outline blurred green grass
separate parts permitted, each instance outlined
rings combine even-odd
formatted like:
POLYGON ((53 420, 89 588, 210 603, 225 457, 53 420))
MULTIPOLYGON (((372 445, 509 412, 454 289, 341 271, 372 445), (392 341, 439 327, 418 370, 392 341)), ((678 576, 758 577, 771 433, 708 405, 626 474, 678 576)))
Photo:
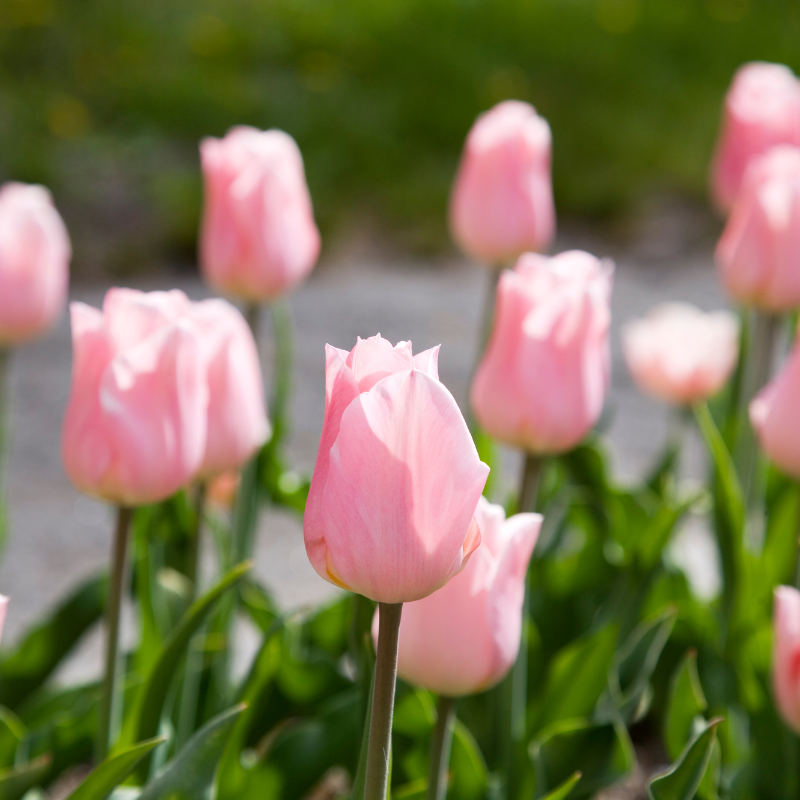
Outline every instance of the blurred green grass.
POLYGON ((185 258, 193 253, 201 194, 196 143, 203 135, 220 135, 236 123, 283 128, 299 140, 317 213, 326 235, 347 219, 376 218, 411 248, 439 248, 447 243, 445 204, 463 139, 476 115, 502 98, 515 97, 531 101, 550 122, 554 133, 554 178, 559 214, 595 217, 624 214, 657 189, 703 198, 722 96, 737 65, 752 59, 778 60, 800 69, 800 0, 0 0, 0 176, 50 184, 77 240, 78 267, 116 273, 163 259, 185 258))

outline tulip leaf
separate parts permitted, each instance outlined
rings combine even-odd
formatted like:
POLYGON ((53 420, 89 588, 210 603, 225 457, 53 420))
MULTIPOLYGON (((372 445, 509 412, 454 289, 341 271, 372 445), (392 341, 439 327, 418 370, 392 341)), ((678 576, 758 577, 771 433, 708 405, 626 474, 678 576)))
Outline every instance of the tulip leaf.
POLYGON ((4 706, 0 706, 0 767, 6 767, 13 764, 18 745, 28 734, 27 728, 14 712, 4 706))
POLYGON ((103 574, 91 578, 80 586, 44 620, 27 633, 16 650, 0 658, 0 704, 14 710, 19 708, 25 700, 45 682, 59 664, 92 625, 100 619, 104 610, 107 587, 107 577, 103 574))
MULTIPOLYGON (((175 672, 192 637, 225 592, 235 585, 251 567, 251 562, 244 562, 231 570, 205 595, 193 603, 165 643, 138 693, 131 718, 131 729, 134 741, 142 741, 152 737, 157 733, 164 703, 175 672)), ((136 771, 139 781, 144 783, 150 760, 147 756, 140 764, 136 771)))
POLYGON ((576 771, 573 775, 568 778, 555 789, 543 797, 542 800, 566 800, 581 778, 581 771, 576 771))
POLYGON ((213 780, 221 754, 226 744, 227 738, 240 714, 246 708, 246 704, 240 704, 215 717, 201 727, 180 751, 144 788, 139 796, 139 800, 159 800, 170 797, 179 797, 185 800, 202 800, 206 797, 208 788, 213 780))
POLYGON ((396 702, 394 711, 392 728, 394 732, 398 732, 411 737, 422 736, 430 732, 436 720, 436 708, 429 692, 419 689, 415 689, 408 692, 396 702))
POLYGON ((450 758, 450 770, 453 776, 447 796, 453 800, 481 800, 486 797, 488 786, 488 774, 486 765, 477 743, 467 727, 460 720, 456 719, 453 730, 453 737, 450 758))
POLYGON ((716 739, 716 727, 722 722, 722 718, 714 718, 687 745, 680 758, 669 770, 653 778, 648 785, 647 795, 649 800, 693 800, 709 764, 716 739))
POLYGON ((90 773, 74 791, 68 796, 68 800, 104 800, 130 773, 141 759, 158 745, 165 741, 167 737, 157 737, 150 740, 139 743, 108 757, 90 773))
POLYGON ((592 796, 603 788, 621 780, 630 772, 636 762, 633 747, 626 728, 620 721, 597 723, 584 719, 571 719, 558 722, 550 726, 531 744, 530 753, 534 767, 536 798, 542 798, 553 787, 559 787, 573 776, 577 769, 581 774, 581 781, 573 787, 574 798, 592 796))
POLYGON ((552 660, 544 686, 541 703, 536 720, 535 730, 540 730, 561 719, 578 718, 590 715, 607 685, 609 668, 611 664, 617 637, 617 626, 609 625, 592 634, 573 641, 557 653, 552 660))
POLYGON ((671 682, 665 715, 663 737, 667 753, 672 760, 677 760, 691 736, 694 720, 706 710, 707 703, 701 687, 696 664, 696 651, 690 650, 675 672, 671 682))
POLYGON ((40 756, 23 765, 0 771, 0 800, 18 800, 31 788, 43 782, 49 773, 52 761, 52 756, 48 753, 40 756))

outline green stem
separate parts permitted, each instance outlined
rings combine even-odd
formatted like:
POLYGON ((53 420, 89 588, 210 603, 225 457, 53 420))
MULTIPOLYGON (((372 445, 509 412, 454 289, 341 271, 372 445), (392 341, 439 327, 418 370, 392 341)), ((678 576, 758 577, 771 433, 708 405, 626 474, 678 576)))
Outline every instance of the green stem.
POLYGON ((437 707, 437 722, 431 737, 430 760, 428 779, 427 800, 444 800, 447 793, 450 755, 455 715, 455 699, 442 695, 439 699, 437 707))
POLYGON ((119 641, 120 614, 124 589, 129 531, 133 509, 119 505, 115 534, 112 548, 110 578, 106 608, 106 650, 105 669, 99 713, 96 749, 96 761, 101 762, 107 754, 120 718, 122 696, 118 686, 118 679, 120 670, 119 641))
POLYGON ((501 264, 501 266, 490 269, 485 294, 481 320, 479 353, 476 360, 476 364, 480 361, 490 338, 493 327, 497 288, 503 269, 501 264))
POLYGON ((207 489, 207 483, 202 480, 197 482, 195 498, 195 525, 190 538, 187 559, 187 576, 192 583, 192 601, 198 596, 197 586, 198 580, 198 570, 200 547, 200 540, 202 533, 204 509, 207 489))
POLYGON ((244 312, 245 319, 250 329, 258 349, 259 349, 260 318, 261 306, 258 302, 249 302, 245 305, 244 312))
POLYGON ((271 303, 270 309, 275 347, 275 365, 273 373, 273 388, 269 411, 273 427, 273 434, 270 445, 275 448, 287 434, 287 410, 291 387, 293 348, 293 329, 291 313, 287 301, 281 300, 271 303))
POLYGON ((399 632, 402 610, 402 604, 379 603, 379 631, 367 758, 364 800, 385 800, 388 783, 391 745, 391 734, 398 656, 399 632))
POLYGON ((525 457, 521 479, 518 501, 518 512, 535 512, 543 464, 543 458, 539 455, 532 453, 527 453, 525 457))

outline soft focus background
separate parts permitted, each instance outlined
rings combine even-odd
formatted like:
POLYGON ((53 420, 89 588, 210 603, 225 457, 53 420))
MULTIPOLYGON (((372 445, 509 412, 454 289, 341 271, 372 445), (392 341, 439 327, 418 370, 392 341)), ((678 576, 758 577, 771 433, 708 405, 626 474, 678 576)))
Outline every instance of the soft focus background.
MULTIPOLYGON (((620 478, 641 474, 664 442, 668 412, 632 389, 619 353, 618 326, 663 299, 684 299, 709 309, 724 305, 710 258, 721 223, 708 208, 706 180, 724 92, 736 67, 750 59, 780 61, 800 70, 800 1, 790 0, 336 0, 0 0, 0 178, 42 182, 50 186, 74 240, 73 297, 97 304, 112 281, 152 289, 179 285, 196 298, 208 293, 196 276, 193 256, 202 194, 196 144, 204 135, 221 135, 234 123, 283 128, 298 139, 324 240, 322 262, 311 279, 290 301, 298 330, 292 453, 299 470, 311 470, 322 422, 324 342, 350 347, 358 334, 413 340, 417 350, 442 342, 441 375, 464 408, 486 275, 454 253, 447 237, 446 200, 464 136, 477 114, 504 98, 529 99, 553 126, 554 179, 559 221, 558 249, 578 246, 615 259, 614 383, 606 422, 620 478)), ((69 388, 70 335, 66 318, 52 335, 18 352, 11 375, 16 428, 9 472, 10 532, 0 573, 0 590, 14 597, 7 628, 8 643, 68 588, 106 562, 111 518, 103 505, 78 496, 63 474, 58 453, 61 417, 69 388)), ((300 521, 284 512, 263 517, 257 569, 288 607, 316 601, 332 589, 315 575, 304 557, 300 521)), ((712 546, 701 530, 684 537, 696 554, 682 555, 685 564, 712 563, 712 571, 695 576, 700 591, 716 592, 712 546)), ((73 675, 93 671, 99 640, 72 660, 73 675)), ((703 474, 697 447, 686 474, 703 474)), ((518 465, 509 457, 504 480, 512 486, 518 465)))
POLYGON ((618 233, 668 196, 704 203, 706 176, 723 93, 736 66, 754 58, 781 62, 800 69, 800 2, 787 0, 385 0, 0 0, 0 177, 49 184, 76 242, 75 275, 118 276, 155 270, 166 262, 191 264, 201 197, 196 143, 205 135, 219 136, 236 123, 283 128, 295 136, 305 155, 310 186, 328 246, 333 234, 370 228, 404 249, 438 251, 447 246, 444 210, 461 143, 476 114, 500 100, 512 97, 531 101, 553 126, 555 195, 561 217, 601 220, 618 233))

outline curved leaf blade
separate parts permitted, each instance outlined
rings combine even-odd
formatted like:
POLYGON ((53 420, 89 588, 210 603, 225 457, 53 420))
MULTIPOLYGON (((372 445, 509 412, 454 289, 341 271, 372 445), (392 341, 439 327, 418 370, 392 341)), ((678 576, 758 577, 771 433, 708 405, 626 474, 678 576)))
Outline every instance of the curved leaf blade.
POLYGON ((143 757, 164 741, 167 737, 158 737, 139 743, 107 758, 91 772, 83 782, 68 796, 68 800, 104 800, 111 792, 117 786, 127 777, 143 757))
POLYGON ((38 757, 21 766, 0 772, 0 800, 18 800, 30 789, 45 780, 50 769, 53 757, 48 753, 38 757))
POLYGON ((580 771, 576 771, 572 776, 567 779, 555 789, 546 795, 542 800, 565 800, 571 793, 573 789, 580 780, 582 774, 580 771))

